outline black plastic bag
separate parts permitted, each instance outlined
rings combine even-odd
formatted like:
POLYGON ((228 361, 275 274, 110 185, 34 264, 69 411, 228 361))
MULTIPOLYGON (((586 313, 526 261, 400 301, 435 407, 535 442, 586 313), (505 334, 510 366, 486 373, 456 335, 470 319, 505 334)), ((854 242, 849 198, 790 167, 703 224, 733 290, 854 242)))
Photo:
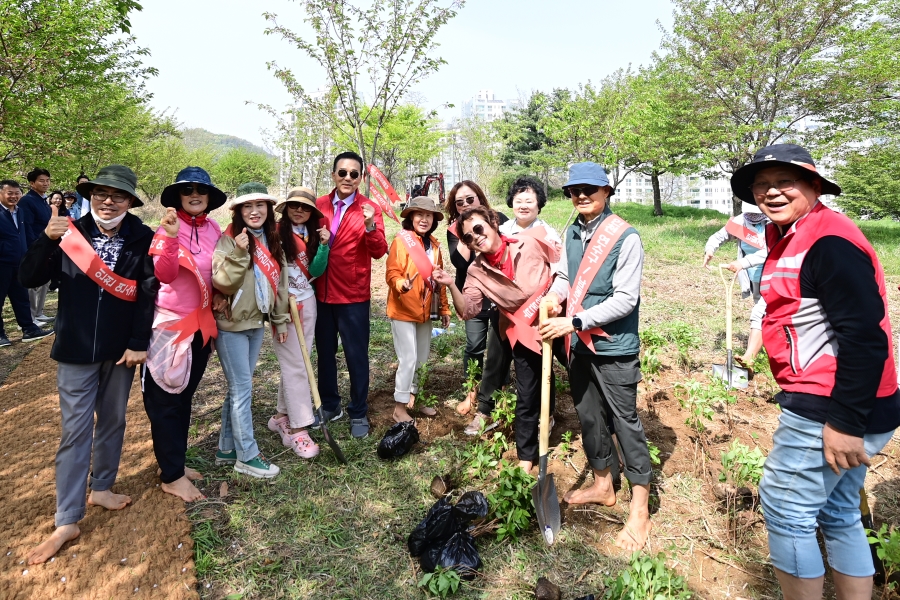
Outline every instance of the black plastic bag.
POLYGON ((419 434, 415 426, 413 421, 405 421, 394 425, 388 430, 379 444, 377 449, 377 453, 380 458, 385 459, 399 458, 407 454, 415 443, 419 442, 419 434))
POLYGON ((460 530, 461 525, 453 513, 453 506, 449 504, 446 498, 442 498, 431 507, 426 516, 417 526, 410 535, 408 539, 408 548, 411 555, 415 557, 422 556, 431 548, 440 549, 447 540, 455 533, 460 530))
POLYGON ((483 564, 477 550, 474 537, 467 532, 462 531, 454 534, 443 546, 438 563, 441 567, 454 569, 462 579, 469 580, 473 579, 483 564))
POLYGON ((423 572, 430 573, 434 572, 439 564, 440 559, 443 546, 437 546, 428 548, 419 558, 420 565, 423 571, 423 572))
POLYGON ((456 504, 453 509, 454 516, 464 523, 477 519, 486 517, 489 510, 488 502, 482 493, 478 491, 471 491, 465 493, 456 504))

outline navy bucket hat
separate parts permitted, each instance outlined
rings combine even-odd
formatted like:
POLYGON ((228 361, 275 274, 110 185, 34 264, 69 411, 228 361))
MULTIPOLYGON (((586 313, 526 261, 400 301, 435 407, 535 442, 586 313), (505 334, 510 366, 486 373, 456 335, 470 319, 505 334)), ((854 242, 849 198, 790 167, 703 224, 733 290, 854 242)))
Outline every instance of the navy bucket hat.
POLYGON ((608 196, 613 196, 616 190, 610 186, 607 173, 603 167, 596 163, 588 161, 574 164, 569 168, 569 180, 563 186, 563 188, 576 185, 594 185, 602 187, 608 186, 612 188, 608 196))
POLYGON ((191 183, 206 185, 209 189, 209 203, 205 212, 209 213, 225 204, 226 200, 226 194, 212 184, 209 174, 203 168, 190 166, 181 170, 176 177, 175 182, 164 189, 161 195, 161 202, 162 206, 175 208, 177 209, 182 207, 179 189, 182 184, 191 183))
POLYGON ((810 172, 813 177, 820 179, 823 195, 840 195, 842 190, 838 185, 825 178, 819 173, 811 156, 806 148, 793 144, 778 144, 765 147, 757 151, 749 163, 738 169, 733 175, 730 182, 733 193, 744 202, 756 205, 756 200, 750 189, 757 173, 764 169, 777 166, 787 166, 798 167, 810 172))

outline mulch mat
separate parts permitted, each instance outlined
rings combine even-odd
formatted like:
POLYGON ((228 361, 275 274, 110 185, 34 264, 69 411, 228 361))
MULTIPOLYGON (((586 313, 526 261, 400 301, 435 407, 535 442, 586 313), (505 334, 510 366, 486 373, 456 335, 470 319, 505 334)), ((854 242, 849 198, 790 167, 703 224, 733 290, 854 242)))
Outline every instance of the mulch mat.
POLYGON ((55 454, 59 443, 60 419, 56 381, 56 363, 49 358, 53 336, 37 345, 0 387, 0 481, 4 481, 0 498, 0 599, 36 598, 156 598, 179 599, 198 598, 190 525, 183 501, 160 491, 149 428, 137 377, 130 393, 124 447, 117 482, 112 491, 129 495, 133 503, 119 512, 88 505, 86 518, 79 522, 81 537, 64 545, 52 562, 30 566, 25 563, 28 552, 53 531, 55 507, 55 454))

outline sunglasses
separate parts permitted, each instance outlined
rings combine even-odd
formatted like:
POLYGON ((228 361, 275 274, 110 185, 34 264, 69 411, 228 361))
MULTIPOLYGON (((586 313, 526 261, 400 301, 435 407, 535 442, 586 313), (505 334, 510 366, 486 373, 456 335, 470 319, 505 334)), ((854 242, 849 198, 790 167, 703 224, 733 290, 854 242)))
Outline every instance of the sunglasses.
POLYGON ((180 187, 179 191, 182 196, 191 196, 195 191, 199 195, 208 195, 209 191, 209 186, 202 184, 185 184, 180 187))
POLYGON ((349 175, 350 180, 357 180, 360 176, 360 172, 356 170, 349 171, 349 172, 345 169, 339 169, 337 172, 338 177, 342 179, 347 177, 349 175))
POLYGON ((475 235, 483 237, 485 234, 485 227, 481 224, 477 224, 472 227, 472 232, 468 233, 464 233, 461 238, 464 244, 468 246, 473 244, 475 240, 475 235))
POLYGON ((594 185, 585 185, 583 186, 564 188, 563 192, 566 198, 576 197, 577 198, 582 196, 588 197, 596 193, 601 187, 594 185))
POLYGON ((455 200, 455 205, 458 207, 469 205, 469 206, 473 205, 478 198, 475 196, 470 196, 463 198, 459 198, 455 200))

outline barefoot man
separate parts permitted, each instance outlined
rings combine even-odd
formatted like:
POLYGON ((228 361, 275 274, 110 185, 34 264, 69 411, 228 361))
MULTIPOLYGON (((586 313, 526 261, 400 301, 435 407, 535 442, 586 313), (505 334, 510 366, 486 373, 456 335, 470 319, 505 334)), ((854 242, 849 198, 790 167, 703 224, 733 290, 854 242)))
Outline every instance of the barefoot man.
MULTIPOLYGON (((638 321, 643 250, 638 232, 610 211, 607 200, 613 192, 604 169, 591 161, 572 165, 564 191, 580 214, 564 233, 563 252, 556 278, 567 280, 570 286, 566 315, 548 319, 539 331, 544 338, 569 337, 570 346, 570 383, 572 396, 582 427, 584 448, 594 474, 593 484, 589 488, 567 492, 564 500, 570 504, 594 503, 609 506, 616 504, 610 467, 618 458, 607 423, 611 421, 623 453, 625 474, 632 487, 632 499, 629 517, 615 544, 629 552, 641 550, 646 544, 651 526, 648 504, 651 473, 650 458, 642 425, 636 410, 637 384, 640 380, 638 321)), ((560 314, 558 302, 553 313, 560 314)), ((547 298, 556 297, 552 291, 547 298)))
POLYGON ((78 192, 90 200, 91 211, 74 222, 59 216, 54 206, 49 224, 25 254, 19 273, 22 285, 33 289, 52 279, 60 281, 56 337, 50 356, 58 362, 58 388, 62 425, 61 438, 56 457, 57 508, 54 533, 28 554, 29 565, 46 562, 66 543, 81 534, 77 524, 86 514, 85 495, 89 475, 91 491, 86 503, 112 510, 123 509, 132 499, 110 491, 117 477, 124 435, 126 407, 136 365, 144 363, 150 339, 155 301, 159 284, 155 278, 152 258, 148 254, 153 231, 127 210, 142 205, 135 192, 136 176, 127 166, 113 165, 101 169, 96 179, 77 185, 78 192))

